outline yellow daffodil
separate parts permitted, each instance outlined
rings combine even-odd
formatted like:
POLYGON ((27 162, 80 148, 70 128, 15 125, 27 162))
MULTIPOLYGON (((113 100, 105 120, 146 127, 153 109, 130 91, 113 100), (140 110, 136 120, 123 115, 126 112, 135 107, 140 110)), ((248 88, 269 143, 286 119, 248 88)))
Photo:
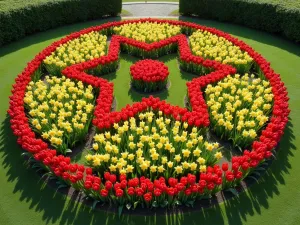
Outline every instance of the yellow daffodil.
POLYGON ((176 166, 175 169, 176 174, 180 174, 183 173, 183 169, 182 166, 176 166))

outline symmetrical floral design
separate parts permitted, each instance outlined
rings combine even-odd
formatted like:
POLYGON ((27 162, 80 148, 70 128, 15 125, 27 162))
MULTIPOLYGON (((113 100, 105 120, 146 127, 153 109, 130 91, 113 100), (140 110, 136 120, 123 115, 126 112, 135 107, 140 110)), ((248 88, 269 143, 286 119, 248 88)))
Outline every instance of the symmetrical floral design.
MULTIPOLYGON (((105 24, 80 31, 72 34, 52 44, 36 56, 16 79, 10 99, 10 107, 8 111, 11 118, 11 127, 14 133, 18 138, 17 142, 48 170, 53 173, 60 179, 89 196, 100 201, 135 207, 139 204, 155 207, 160 206, 172 206, 180 203, 189 205, 199 198, 213 194, 220 190, 235 186, 257 166, 272 155, 271 151, 275 148, 283 134, 289 113, 287 92, 283 83, 265 59, 246 44, 229 35, 218 30, 187 22, 149 19, 115 22, 105 24), (269 121, 252 144, 251 151, 245 150, 242 156, 233 157, 230 166, 226 162, 221 166, 209 166, 198 175, 193 174, 191 170, 180 178, 176 175, 167 179, 161 176, 152 177, 148 175, 139 177, 127 177, 124 173, 118 174, 102 171, 104 175, 97 176, 92 168, 72 163, 70 158, 58 154, 58 151, 50 148, 47 142, 43 141, 31 128, 30 118, 27 117, 24 99, 27 89, 32 77, 36 77, 42 65, 43 61, 61 46, 83 35, 93 32, 109 33, 116 27, 128 24, 142 24, 144 23, 168 24, 181 27, 181 31, 189 34, 197 30, 205 31, 229 41, 252 58, 258 73, 265 77, 271 88, 265 93, 273 95, 273 105, 269 121)), ((115 124, 124 124, 133 117, 146 113, 151 108, 154 113, 162 113, 167 119, 179 121, 183 124, 187 123, 189 127, 208 127, 210 114, 202 92, 210 83, 215 88, 215 84, 220 81, 226 84, 226 80, 221 81, 229 75, 235 75, 236 69, 231 65, 223 64, 217 61, 200 57, 192 54, 185 35, 180 34, 158 42, 146 43, 116 35, 112 37, 107 55, 65 68, 62 72, 69 79, 80 81, 84 84, 100 90, 95 107, 93 124, 98 128, 99 132, 109 129, 115 124), (191 112, 187 109, 169 105, 164 101, 151 97, 124 108, 119 112, 110 112, 113 99, 113 85, 106 80, 86 73, 96 68, 103 72, 115 70, 118 63, 118 58, 120 49, 141 57, 156 57, 174 51, 178 49, 180 65, 183 69, 208 75, 198 77, 187 83, 190 106, 191 112)))
POLYGON ((168 80, 169 71, 167 66, 162 62, 156 60, 146 59, 145 60, 141 60, 136 63, 130 67, 131 81, 132 86, 136 89, 142 92, 151 92, 160 91, 166 87, 168 80))

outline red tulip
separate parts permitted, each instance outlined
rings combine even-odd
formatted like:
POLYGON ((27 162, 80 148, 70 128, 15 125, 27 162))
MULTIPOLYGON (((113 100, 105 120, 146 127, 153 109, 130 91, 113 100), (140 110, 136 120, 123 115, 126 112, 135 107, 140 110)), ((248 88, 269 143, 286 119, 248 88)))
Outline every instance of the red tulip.
POLYGON ((228 163, 223 163, 222 166, 222 170, 226 172, 228 169, 228 163))
POLYGON ((123 191, 122 189, 117 189, 116 192, 116 196, 120 198, 121 197, 122 197, 124 192, 123 191))
POLYGON ((103 197, 107 197, 109 192, 105 189, 103 189, 100 191, 100 195, 103 197))
POLYGON ((147 193, 143 195, 145 201, 148 202, 152 200, 152 193, 150 192, 147 193))

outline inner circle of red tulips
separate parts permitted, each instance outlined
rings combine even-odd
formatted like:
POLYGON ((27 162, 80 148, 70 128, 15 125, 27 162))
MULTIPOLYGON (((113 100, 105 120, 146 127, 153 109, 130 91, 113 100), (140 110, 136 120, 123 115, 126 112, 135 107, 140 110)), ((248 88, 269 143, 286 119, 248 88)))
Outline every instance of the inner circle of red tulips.
MULTIPOLYGON (((101 90, 96 102, 93 124, 100 129, 109 127, 113 124, 127 119, 148 108, 161 111, 165 114, 173 116, 175 119, 188 122, 192 126, 209 126, 209 118, 208 109, 201 89, 224 78, 228 75, 236 72, 235 68, 215 61, 192 55, 184 35, 178 35, 162 41, 148 44, 115 35, 110 43, 108 55, 84 63, 71 66, 61 71, 66 77, 78 80, 96 87, 101 90), (110 112, 113 101, 113 84, 102 78, 86 74, 87 70, 100 64, 104 65, 118 60, 121 42, 150 51, 176 42, 179 48, 180 60, 213 68, 214 72, 194 79, 187 83, 188 93, 192 111, 172 105, 153 97, 145 98, 141 102, 135 103, 131 106, 127 106, 119 112, 110 112)), ((39 161, 53 171, 55 175, 69 183, 78 184, 85 184, 81 187, 88 189, 92 188, 103 196, 107 196, 108 192, 105 188, 100 190, 100 183, 103 182, 109 188, 114 185, 119 187, 115 194, 118 198, 124 185, 120 187, 121 182, 126 183, 130 187, 138 182, 152 182, 144 177, 127 180, 126 176, 117 177, 112 174, 107 173, 101 178, 93 174, 92 168, 72 163, 70 158, 59 154, 56 150, 49 148, 48 144, 36 135, 30 127, 29 120, 26 115, 23 101, 27 86, 33 74, 41 65, 44 59, 61 45, 84 34, 94 31, 100 31, 125 24, 137 22, 147 22, 168 23, 174 25, 207 31, 228 40, 251 56, 269 81, 274 95, 274 106, 270 120, 258 139, 253 142, 251 151, 245 150, 242 156, 232 157, 231 165, 225 164, 221 167, 208 168, 206 173, 201 173, 200 179, 191 174, 183 179, 182 183, 196 185, 196 189, 200 192, 206 188, 210 190, 215 187, 222 184, 219 178, 224 177, 229 182, 239 178, 250 168, 254 168, 263 160, 272 156, 271 151, 275 148, 284 132, 288 119, 289 112, 287 91, 279 75, 270 67, 270 63, 245 43, 219 30, 187 22, 169 20, 142 19, 118 22, 112 22, 82 30, 71 34, 53 43, 38 54, 35 57, 15 80, 10 98, 9 114, 12 130, 22 148, 32 154, 35 160, 39 161), (119 178, 120 183, 116 183, 119 178)), ((175 188, 175 178, 171 178, 168 184, 164 184, 164 189, 169 194, 173 194, 180 189, 175 188)))
POLYGON ((168 67, 162 62, 161 62, 157 60, 148 59, 144 59, 146 60, 141 60, 136 63, 130 67, 130 73, 132 77, 134 80, 138 80, 146 82, 154 82, 163 81, 168 77, 169 73, 168 67))

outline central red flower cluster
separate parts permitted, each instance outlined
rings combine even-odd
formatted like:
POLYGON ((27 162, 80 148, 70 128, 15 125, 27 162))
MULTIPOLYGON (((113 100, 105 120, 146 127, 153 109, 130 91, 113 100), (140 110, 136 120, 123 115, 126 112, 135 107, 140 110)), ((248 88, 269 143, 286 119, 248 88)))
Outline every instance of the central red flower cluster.
POLYGON ((139 61, 135 64, 130 67, 130 73, 133 79, 136 80, 140 80, 146 82, 153 82, 162 81, 166 80, 169 74, 169 72, 168 68, 164 63, 157 60, 145 59, 147 60, 141 60, 139 61))

